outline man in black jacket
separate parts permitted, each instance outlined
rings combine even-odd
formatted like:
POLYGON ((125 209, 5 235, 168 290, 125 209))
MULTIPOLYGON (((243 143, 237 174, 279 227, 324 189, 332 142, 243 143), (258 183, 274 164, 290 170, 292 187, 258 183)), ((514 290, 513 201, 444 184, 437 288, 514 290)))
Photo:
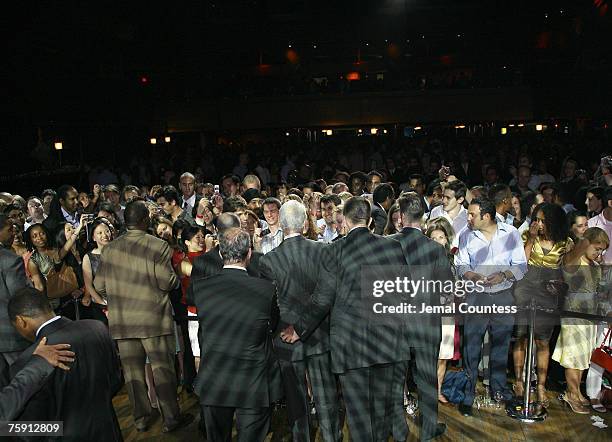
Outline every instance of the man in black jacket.
MULTIPOLYGON (((223 269, 223 261, 219 252, 219 245, 208 251, 203 255, 198 257, 194 260, 191 276, 191 287, 195 281, 218 274, 223 269)), ((219 237, 225 231, 231 228, 240 228, 241 225, 239 217, 233 213, 222 213, 217 219, 217 228, 219 237)), ((259 259, 263 254, 256 252, 252 252, 251 258, 247 266, 247 271, 250 276, 260 277, 259 265, 259 259)), ((190 295, 188 292, 187 298, 189 305, 193 305, 189 303, 190 295)))
MULTIPOLYGON (((445 425, 437 423, 438 410, 437 381, 437 365, 441 336, 441 323, 440 314, 426 314, 410 315, 410 319, 407 323, 407 344, 414 349, 416 368, 415 380, 418 388, 419 402, 422 416, 421 441, 437 436, 445 432, 445 425)), ((449 281, 453 279, 450 264, 443 247, 426 237, 420 229, 421 222, 424 212, 420 197, 415 194, 407 194, 399 198, 400 214, 403 228, 399 233, 389 236, 401 244, 413 280, 434 281, 449 281)), ((416 305, 439 306, 441 293, 434 290, 423 290, 415 294, 412 303, 416 305)), ((398 379, 394 387, 405 384, 406 367, 397 366, 403 371, 396 372, 398 379)), ((395 405, 403 400, 403 389, 394 393, 395 405)))
POLYGON ((375 225, 374 234, 382 235, 387 222, 387 214, 395 200, 395 196, 393 188, 389 183, 383 183, 376 187, 373 193, 373 203, 371 212, 371 216, 375 225))
POLYGON ((368 200, 363 197, 352 197, 344 204, 344 219, 349 231, 346 237, 325 247, 321 262, 322 268, 316 288, 310 302, 303 310, 295 324, 286 328, 280 335, 287 342, 308 341, 323 319, 330 314, 330 347, 333 372, 338 374, 342 388, 351 439, 355 441, 386 440, 391 432, 391 420, 387 411, 391 408, 393 376, 395 365, 410 358, 403 341, 405 330, 403 322, 387 317, 376 317, 368 307, 372 293, 371 288, 362 285, 365 268, 374 266, 379 270, 405 267, 405 260, 400 244, 395 241, 372 234, 367 227, 371 218, 371 209, 368 200))
MULTIPOLYGON (((335 378, 331 371, 329 348, 329 317, 325 317, 306 342, 291 344, 283 343, 277 332, 273 341, 282 371, 289 419, 292 424, 293 441, 310 441, 309 424, 309 404, 306 380, 306 371, 310 381, 317 411, 320 432, 324 441, 337 441, 339 436, 338 402, 335 378)), ((278 331, 297 321, 302 310, 308 303, 319 279, 320 259, 325 245, 305 238, 302 234, 307 220, 306 208, 300 202, 288 201, 280 208, 280 224, 284 234, 284 240, 280 245, 261 258, 260 267, 263 277, 274 281, 278 292, 278 301, 280 312, 280 322, 278 331)))
POLYGON ((0 389, 0 422, 11 421, 15 419, 19 414, 28 401, 36 392, 42 388, 47 377, 54 372, 55 366, 67 371, 71 368, 63 362, 69 363, 74 361, 74 352, 68 350, 71 346, 67 344, 46 345, 47 338, 42 338, 33 352, 31 357, 24 367, 18 371, 8 385, 0 389))
POLYGON ((234 412, 239 440, 250 441, 263 441, 269 431, 272 404, 282 396, 279 366, 273 353, 271 334, 278 321, 278 309, 274 285, 269 281, 249 276, 245 269, 251 254, 249 233, 236 228, 225 230, 220 237, 220 251, 225 265, 219 274, 193 282, 193 293, 202 332, 200 342, 202 355, 200 368, 195 385, 196 392, 199 396, 205 418, 207 439, 214 442, 231 440, 234 412))
POLYGON ((50 344, 68 343, 77 356, 77 363, 73 364, 70 371, 56 371, 49 376, 42 389, 32 397, 18 418, 21 421, 64 421, 64 434, 62 440, 115 441, 123 440, 112 402, 112 398, 122 386, 118 355, 107 328, 100 321, 92 320, 71 321, 63 317, 55 316, 45 297, 33 288, 23 288, 9 301, 8 310, 9 318, 19 333, 34 344, 27 348, 10 369, 14 375, 26 365, 40 340, 45 336, 50 344))
POLYGON ((27 285, 24 266, 22 258, 14 253, 11 249, 14 237, 14 226, 10 219, 4 214, 0 214, 0 388, 9 382, 8 367, 14 362, 24 349, 29 346, 29 342, 19 335, 9 321, 7 310, 8 303, 18 290, 27 285))

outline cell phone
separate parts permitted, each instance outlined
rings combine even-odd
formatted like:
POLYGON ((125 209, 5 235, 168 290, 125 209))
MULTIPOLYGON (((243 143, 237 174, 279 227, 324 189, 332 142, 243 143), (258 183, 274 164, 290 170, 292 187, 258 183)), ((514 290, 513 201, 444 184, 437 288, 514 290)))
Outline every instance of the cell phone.
POLYGON ((218 195, 219 193, 219 185, 214 185, 214 195, 218 195))
POLYGON ((261 231, 259 235, 262 238, 267 235, 271 233, 270 229, 265 229, 261 231))

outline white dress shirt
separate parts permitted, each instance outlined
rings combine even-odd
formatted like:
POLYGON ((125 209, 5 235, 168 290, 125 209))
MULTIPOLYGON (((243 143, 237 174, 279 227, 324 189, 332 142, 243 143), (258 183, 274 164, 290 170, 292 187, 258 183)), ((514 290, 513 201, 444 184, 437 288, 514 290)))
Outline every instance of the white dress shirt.
POLYGON ((42 329, 47 325, 61 318, 61 316, 56 316, 52 318, 40 325, 36 332, 36 338, 37 338, 40 331, 42 329))
MULTIPOLYGON (((490 242, 481 231, 468 228, 461 233, 459 240, 458 252, 455 258, 457 273, 461 278, 468 271, 478 273, 486 277, 499 272, 511 271, 517 281, 522 279, 527 270, 527 261, 523 243, 517 229, 510 225, 498 222, 496 231, 490 242)), ((484 292, 493 293, 512 288, 512 281, 506 280, 501 283, 490 287, 486 287, 484 292)))
POLYGON ((338 235, 337 229, 330 228, 327 224, 324 219, 318 219, 317 222, 317 228, 319 229, 324 226, 326 227, 323 233, 318 235, 318 242, 331 243, 338 235))

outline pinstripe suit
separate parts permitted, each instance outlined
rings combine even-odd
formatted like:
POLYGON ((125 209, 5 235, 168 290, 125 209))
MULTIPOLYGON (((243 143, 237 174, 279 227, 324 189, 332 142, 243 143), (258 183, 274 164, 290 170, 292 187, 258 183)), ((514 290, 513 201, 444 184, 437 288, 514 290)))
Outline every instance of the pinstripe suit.
MULTIPOLYGON (((423 418, 421 433, 421 440, 431 437, 437 424, 438 411, 437 388, 437 364, 441 335, 441 324, 439 314, 415 315, 407 324, 408 339, 407 344, 414 349, 417 369, 415 379, 417 384, 419 397, 419 404, 423 418)), ((450 264, 443 247, 427 237, 418 229, 404 227, 402 231, 388 237, 397 241, 401 244, 407 262, 410 267, 413 279, 417 280, 421 278, 427 281, 449 281, 453 279, 450 264)), ((440 305, 440 293, 433 291, 424 293, 417 293, 414 299, 414 304, 440 305)), ((403 389, 407 366, 403 366, 401 370, 396 372, 397 380, 395 387, 401 384, 402 389, 394 393, 394 399, 397 407, 397 402, 403 403, 403 389)))
POLYGON ((272 349, 271 332, 278 322, 278 311, 274 285, 269 281, 249 276, 245 270, 225 268, 219 274, 193 282, 194 303, 197 308, 200 325, 202 332, 200 342, 202 353, 200 369, 194 386, 203 406, 208 440, 223 441, 231 439, 232 417, 236 411, 237 427, 240 441, 255 441, 264 439, 269 429, 271 405, 282 396, 280 370, 272 349))
POLYGON ((331 371, 329 348, 329 316, 325 318, 305 343, 285 344, 277 334, 288 325, 296 322, 302 310, 307 304, 319 278, 320 262, 322 251, 326 246, 298 235, 285 239, 280 245, 260 259, 260 268, 263 277, 274 281, 277 288, 280 313, 280 322, 273 342, 282 369, 290 420, 294 422, 292 432, 294 441, 310 441, 308 396, 305 376, 307 372, 311 383, 317 411, 320 431, 324 441, 336 441, 339 435, 338 402, 335 377, 331 371))
POLYGON ((391 390, 396 362, 408 360, 408 355, 402 341, 405 330, 399 322, 378 322, 360 309, 362 266, 405 266, 405 259, 400 245, 396 242, 373 234, 365 227, 356 227, 344 238, 325 247, 320 277, 310 303, 303 311, 293 328, 306 343, 319 323, 330 312, 330 349, 332 358, 332 371, 339 374, 346 407, 351 438, 355 441, 386 441, 391 431, 391 390))
POLYGON ((7 367, 13 363, 21 351, 28 347, 30 343, 18 334, 8 318, 7 306, 9 301, 17 291, 27 285, 23 261, 22 258, 0 244, 0 360, 0 387, 8 384, 8 372, 7 367))

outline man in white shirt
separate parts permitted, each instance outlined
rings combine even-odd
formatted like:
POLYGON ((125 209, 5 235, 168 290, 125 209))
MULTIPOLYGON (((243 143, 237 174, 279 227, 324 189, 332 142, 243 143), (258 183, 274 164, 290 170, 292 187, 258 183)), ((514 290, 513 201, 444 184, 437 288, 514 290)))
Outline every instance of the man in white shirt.
POLYGON ((281 204, 279 200, 270 196, 263 201, 263 213, 267 226, 264 227, 264 231, 269 230, 267 234, 260 238, 262 231, 256 228, 254 236, 254 247, 256 251, 266 254, 278 246, 284 240, 283 231, 280 227, 279 218, 281 204))
POLYGON ((431 211, 429 217, 430 220, 438 217, 445 217, 451 224, 455 233, 455 246, 461 231, 465 229, 467 225, 467 211, 463 206, 468 187, 462 182, 457 180, 449 183, 445 187, 443 191, 442 201, 442 205, 434 207, 431 211))
POLYGON ((330 195, 324 195, 320 200, 322 219, 317 220, 318 242, 331 243, 338 235, 335 215, 336 208, 341 205, 342 201, 335 193, 330 195))
MULTIPOLYGON (((467 295, 465 302, 470 306, 486 308, 486 307, 511 308, 514 304, 512 288, 515 281, 522 279, 527 270, 527 262, 521 238, 516 228, 508 224, 496 222, 494 203, 490 199, 476 198, 468 207, 468 227, 460 234, 458 252, 455 259, 458 276, 481 286, 482 290, 475 290, 467 295)), ((505 400, 510 400, 513 396, 507 387, 506 368, 511 335, 514 323, 513 315, 499 312, 487 313, 478 313, 464 315, 464 358, 467 373, 470 377, 466 388, 464 401, 459 405, 459 412, 465 415, 472 415, 472 405, 474 400, 481 349, 485 332, 489 332, 491 346, 490 353, 490 385, 492 397, 498 396, 505 400)))

